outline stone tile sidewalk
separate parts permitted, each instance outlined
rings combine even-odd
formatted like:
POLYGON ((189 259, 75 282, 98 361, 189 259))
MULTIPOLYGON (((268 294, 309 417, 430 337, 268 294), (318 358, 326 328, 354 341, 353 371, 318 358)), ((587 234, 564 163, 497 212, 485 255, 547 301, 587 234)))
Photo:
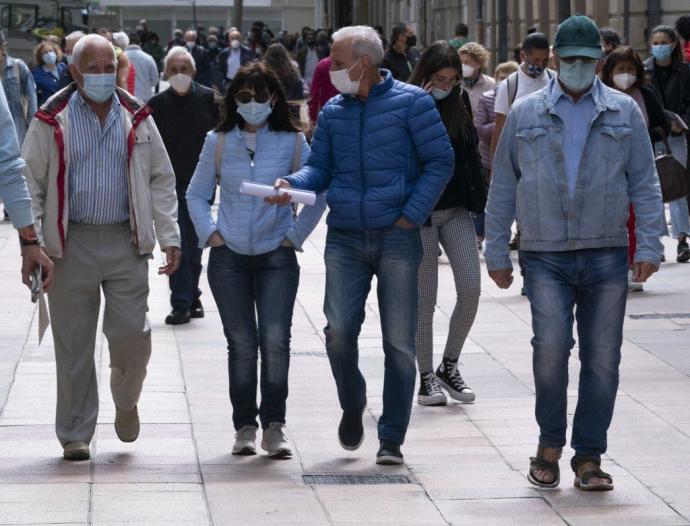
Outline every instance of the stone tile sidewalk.
MULTIPOLYGON (((19 280, 19 252, 12 228, 5 222, 0 228, 0 524, 283 525, 461 525, 576 524, 687 525, 690 518, 690 319, 688 267, 669 262, 643 292, 630 295, 629 314, 676 314, 668 319, 627 319, 621 384, 605 467, 615 476, 616 491, 604 494, 586 494, 573 489, 567 450, 561 463, 563 478, 560 490, 538 491, 525 480, 528 457, 534 453, 538 429, 534 425, 528 304, 516 287, 501 292, 486 278, 478 318, 461 359, 464 375, 477 394, 477 403, 434 408, 415 406, 405 451, 407 467, 389 468, 375 466, 376 421, 381 410, 383 360, 376 297, 371 296, 361 338, 361 365, 370 386, 365 445, 352 454, 338 446, 336 431, 340 413, 323 342, 324 226, 319 227, 301 256, 302 278, 295 312, 287 427, 296 453, 292 460, 270 461, 263 456, 234 458, 230 453, 233 440, 224 339, 217 312, 203 277, 206 318, 175 329, 162 323, 168 309, 166 280, 155 275, 156 261, 151 264, 150 318, 153 331, 154 351, 140 407, 143 426, 139 440, 131 445, 118 442, 113 429, 114 410, 108 387, 107 343, 100 337, 97 352, 101 381, 101 411, 91 462, 66 463, 54 434, 55 378, 51 338, 38 345, 36 312, 19 280), (405 475, 411 484, 306 485, 302 475, 405 475)), ((441 354, 454 295, 450 269, 442 257, 435 349, 441 354)), ((576 351, 571 362, 571 378, 578 378, 576 351)), ((673 261, 671 244, 667 256, 673 261)))

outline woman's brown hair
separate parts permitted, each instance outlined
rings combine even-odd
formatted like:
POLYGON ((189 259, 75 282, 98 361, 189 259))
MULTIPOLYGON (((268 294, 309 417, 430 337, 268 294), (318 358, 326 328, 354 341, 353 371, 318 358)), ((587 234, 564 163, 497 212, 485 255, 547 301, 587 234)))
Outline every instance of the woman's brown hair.
POLYGON ((606 58, 602 70, 601 79, 607 86, 615 88, 613 80, 613 71, 616 65, 622 62, 629 62, 633 64, 635 68, 636 82, 632 85, 639 89, 646 83, 643 64, 641 59, 637 53, 632 47, 626 46, 621 46, 612 51, 606 58))
POLYGON ((300 131, 292 119, 283 89, 274 72, 264 64, 257 62, 253 62, 239 69, 227 90, 222 108, 220 122, 214 131, 223 132, 229 132, 237 126, 243 130, 246 122, 237 111, 237 104, 235 97, 240 90, 250 88, 256 93, 264 93, 273 98, 274 102, 272 110, 267 122, 270 130, 275 131, 296 132, 300 131))

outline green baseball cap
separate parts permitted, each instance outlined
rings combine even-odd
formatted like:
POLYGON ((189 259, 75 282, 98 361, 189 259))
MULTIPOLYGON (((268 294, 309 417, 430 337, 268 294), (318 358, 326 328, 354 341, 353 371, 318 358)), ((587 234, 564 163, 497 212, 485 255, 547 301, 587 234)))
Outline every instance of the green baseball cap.
POLYGON ((595 23, 589 17, 582 15, 574 15, 562 22, 559 26, 556 33, 554 43, 554 48, 560 57, 566 58, 576 56, 580 56, 598 59, 602 56, 601 39, 599 31, 595 23))

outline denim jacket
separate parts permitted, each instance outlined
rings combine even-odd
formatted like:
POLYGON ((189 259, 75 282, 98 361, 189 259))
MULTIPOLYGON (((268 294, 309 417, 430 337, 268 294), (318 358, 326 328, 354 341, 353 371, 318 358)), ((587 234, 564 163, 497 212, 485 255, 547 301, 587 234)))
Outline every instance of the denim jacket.
POLYGON ((556 79, 552 79, 543 89, 516 102, 510 111, 494 157, 493 174, 486 212, 486 259, 489 270, 511 268, 509 241, 511 224, 516 218, 521 232, 520 249, 528 251, 563 251, 611 247, 624 247, 628 245, 627 223, 630 203, 635 206, 637 245, 635 262, 646 261, 659 266, 663 248, 660 239, 663 208, 653 152, 646 125, 636 102, 628 96, 605 86, 598 78, 598 90, 594 90, 595 110, 583 151, 572 199, 568 188, 562 146, 562 137, 567 131, 555 108, 554 87, 556 79))
POLYGON ((24 62, 18 59, 7 56, 5 62, 5 67, 2 78, 2 82, 9 107, 15 126, 20 148, 29 125, 33 117, 37 110, 37 99, 35 83, 33 76, 24 62), (22 103, 23 96, 25 107, 22 103))

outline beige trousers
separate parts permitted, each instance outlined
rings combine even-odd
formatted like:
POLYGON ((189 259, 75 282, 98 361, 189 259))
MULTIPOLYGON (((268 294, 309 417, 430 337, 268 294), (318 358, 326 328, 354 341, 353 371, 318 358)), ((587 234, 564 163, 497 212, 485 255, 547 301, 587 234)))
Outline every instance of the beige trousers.
POLYGON ((115 406, 125 411, 132 410, 139 400, 151 351, 151 336, 147 318, 148 278, 148 259, 138 254, 132 244, 129 224, 107 225, 89 225, 70 223, 64 257, 55 261, 55 281, 48 294, 57 369, 57 394, 56 433, 62 445, 77 440, 90 442, 95 430, 99 408, 97 378, 94 356, 102 290, 105 300, 103 331, 109 343, 111 376, 110 385, 115 406))

